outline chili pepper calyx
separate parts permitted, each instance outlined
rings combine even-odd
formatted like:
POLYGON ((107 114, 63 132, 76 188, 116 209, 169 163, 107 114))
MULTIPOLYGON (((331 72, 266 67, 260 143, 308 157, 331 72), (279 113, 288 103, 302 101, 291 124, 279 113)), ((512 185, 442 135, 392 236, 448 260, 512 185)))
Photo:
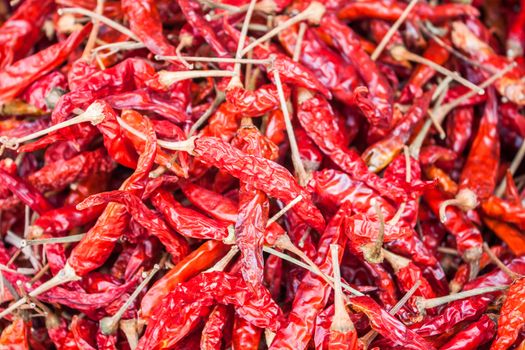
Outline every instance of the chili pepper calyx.
POLYGON ((440 204, 439 211, 439 215, 441 223, 445 223, 447 220, 446 210, 448 206, 456 206, 463 211, 467 211, 475 209, 479 204, 476 193, 471 190, 467 188, 464 188, 459 191, 454 199, 445 200, 440 204))

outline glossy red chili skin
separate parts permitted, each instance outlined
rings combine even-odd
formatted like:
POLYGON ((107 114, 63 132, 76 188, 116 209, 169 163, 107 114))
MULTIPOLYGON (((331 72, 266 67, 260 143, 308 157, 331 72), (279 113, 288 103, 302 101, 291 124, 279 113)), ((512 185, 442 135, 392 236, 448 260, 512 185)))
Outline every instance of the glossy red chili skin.
POLYGON ((235 315, 233 330, 232 343, 232 350, 258 350, 260 341, 261 341, 262 329, 256 327, 239 316, 235 315))
POLYGON ((35 188, 29 183, 20 178, 15 174, 11 174, 0 168, 0 175, 2 178, 3 183, 18 199, 37 213, 42 214, 50 210, 54 209, 53 205, 35 188))
POLYGON ((525 308, 524 300, 525 294, 525 279, 519 277, 517 280, 513 281, 507 293, 507 297, 501 308, 500 317, 498 320, 497 335, 495 341, 492 343, 491 350, 504 350, 509 348, 519 338, 519 331, 525 322, 523 315, 523 311, 525 308))

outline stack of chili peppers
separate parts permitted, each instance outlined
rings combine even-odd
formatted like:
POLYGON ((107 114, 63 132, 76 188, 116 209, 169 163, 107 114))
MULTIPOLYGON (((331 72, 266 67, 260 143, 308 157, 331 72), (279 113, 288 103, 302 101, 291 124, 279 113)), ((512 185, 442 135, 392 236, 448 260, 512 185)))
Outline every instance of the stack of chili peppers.
POLYGON ((522 159, 525 154, 525 60, 525 1, 501 0, 438 3, 421 0, 309 1, 275 0, 1 0, 0 9, 0 349, 447 349, 525 349, 525 195, 522 159))

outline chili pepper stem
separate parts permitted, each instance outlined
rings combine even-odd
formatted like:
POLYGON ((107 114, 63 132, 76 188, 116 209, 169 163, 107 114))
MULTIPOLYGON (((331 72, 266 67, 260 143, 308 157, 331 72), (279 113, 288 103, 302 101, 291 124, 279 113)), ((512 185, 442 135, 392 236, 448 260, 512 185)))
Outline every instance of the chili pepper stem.
POLYGON ((106 317, 100 320, 100 329, 103 334, 108 335, 114 334, 118 329, 119 324, 120 320, 125 312, 129 307, 133 301, 137 298, 139 294, 154 276, 160 269, 160 264, 155 264, 153 268, 149 273, 145 274, 144 279, 134 291, 126 301, 114 315, 110 317, 106 317))
POLYGON ((137 348, 138 344, 137 319, 128 319, 126 320, 121 320, 119 326, 120 324, 120 328, 124 334, 131 350, 135 350, 137 348))
POLYGON ((515 280, 522 277, 522 276, 514 272, 501 261, 494 253, 490 248, 486 242, 483 243, 483 248, 484 252, 488 255, 491 261, 495 264, 512 279, 515 280))
POLYGON ((476 85, 462 77, 456 72, 453 72, 434 62, 430 60, 418 55, 408 51, 402 45, 397 45, 390 50, 391 55, 398 61, 407 60, 412 61, 429 66, 433 69, 446 76, 448 76, 459 83, 469 88, 479 94, 484 94, 484 89, 476 85))
POLYGON ((416 304, 421 313, 424 313, 424 310, 431 308, 437 307, 454 301, 463 299, 479 295, 505 290, 510 286, 504 285, 500 286, 494 286, 478 288, 466 291, 460 292, 455 294, 429 299, 425 299, 422 297, 416 297, 416 304))
POLYGON ((189 137, 193 136, 196 132, 207 120, 220 105, 224 102, 225 98, 225 93, 219 90, 217 90, 215 99, 214 100, 210 106, 199 118, 191 127, 188 133, 188 137, 189 137))
POLYGON ((325 6, 318 2, 314 1, 304 10, 295 16, 290 18, 267 33, 259 38, 252 42, 242 50, 241 55, 243 56, 251 50, 262 43, 269 39, 278 34, 282 31, 304 20, 308 20, 311 24, 318 24, 324 14, 325 10, 325 6))
POLYGON ((307 28, 307 24, 303 22, 299 25, 299 30, 297 36, 297 41, 296 41, 294 50, 293 55, 293 61, 298 62, 300 58, 300 56, 302 49, 302 45, 305 33, 307 28))
POLYGON ((92 56, 96 55, 100 52, 106 50, 110 50, 110 52, 106 54, 106 53, 101 56, 111 55, 121 50, 133 50, 142 48, 146 47, 142 43, 133 41, 122 41, 124 42, 108 43, 110 44, 101 45, 91 50, 91 54, 92 56))
POLYGON ((396 254, 392 253, 388 250, 382 249, 382 253, 384 257, 389 263, 392 267, 395 272, 396 272, 405 267, 409 265, 410 261, 409 259, 403 257, 396 254))
POLYGON ((341 332, 345 332, 354 331, 355 329, 354 325, 349 315, 345 305, 344 296, 342 289, 341 281, 341 277, 339 263, 339 246, 336 244, 331 244, 330 247, 332 261, 334 281, 334 314, 330 329, 341 332))
POLYGON ((383 38, 377 47, 376 47, 371 56, 371 59, 375 61, 380 56, 382 52, 393 36, 408 16, 411 11, 415 6, 419 0, 411 0, 400 16, 388 31, 383 38))
POLYGON ((47 244, 58 243, 66 243, 77 242, 81 240, 85 235, 86 234, 75 234, 77 235, 73 235, 62 237, 56 237, 40 239, 24 240, 23 239, 20 243, 20 247, 23 248, 27 246, 31 246, 47 244))
POLYGON ((403 214, 406 207, 406 203, 404 202, 400 204, 400 205, 394 216, 388 221, 388 225, 395 226, 400 220, 403 214))
POLYGON ((251 64, 263 65, 267 65, 271 63, 271 59, 256 59, 244 58, 236 59, 238 58, 216 57, 210 57, 188 56, 170 56, 156 55, 155 58, 157 60, 174 60, 196 62, 228 63, 251 64))
MULTIPOLYGON (((28 296, 32 297, 36 297, 41 294, 57 286, 68 282, 80 280, 82 277, 77 276, 74 270, 67 263, 62 270, 50 279, 39 286, 29 293, 28 292, 28 296)), ((0 314, 0 319, 11 313, 15 310, 20 307, 28 301, 27 297, 22 297, 14 303, 10 305, 4 310, 0 314)))
POLYGON ((72 7, 68 8, 62 8, 57 10, 57 13, 61 16, 64 14, 78 14, 86 16, 94 20, 97 20, 138 42, 141 42, 139 38, 129 29, 119 23, 112 20, 102 15, 92 11, 83 8, 77 7, 72 7))
POLYGON ((239 251, 239 249, 236 245, 232 245, 230 249, 226 255, 213 266, 210 268, 204 271, 204 273, 209 272, 219 271, 223 271, 229 264, 234 257, 236 256, 239 251))
POLYGON ((103 121, 105 117, 103 113, 103 108, 98 102, 94 102, 82 113, 77 116, 62 122, 58 123, 47 128, 19 138, 14 138, 0 137, 0 144, 3 144, 6 148, 17 149, 20 144, 37 138, 48 134, 51 132, 59 130, 64 128, 70 126, 85 122, 91 122, 91 124, 96 125, 103 121))
MULTIPOLYGON (((242 50, 244 46, 246 40, 250 22, 256 4, 256 0, 251 0, 248 7, 242 27, 235 56, 236 59, 241 59, 243 55, 242 54, 242 50)), ((238 80, 241 73, 241 63, 235 63, 234 67, 234 71, 236 74, 238 80)))
MULTIPOLYGON (((525 157, 525 140, 523 140, 518 151, 515 156, 510 165, 509 169, 512 175, 514 175, 517 170, 522 162, 524 157, 525 157)), ((496 191, 496 196, 501 197, 503 194, 505 190, 506 186, 506 178, 504 177, 502 181, 498 187, 496 191)))
POLYGON ((457 194, 455 198, 453 199, 446 200, 441 203, 439 207, 439 214, 440 220, 443 224, 447 219, 446 210, 448 206, 456 206, 462 210, 462 211, 466 211, 474 209, 479 205, 479 202, 476 195, 472 190, 468 189, 461 189, 457 194))
POLYGON ((189 79, 201 78, 210 77, 235 77, 237 73, 223 70, 207 70, 205 71, 158 71, 158 79, 159 83, 167 87, 168 87, 177 82, 189 79))
MULTIPOLYGON (((417 290, 421 284, 421 280, 417 280, 416 282, 394 306, 388 311, 390 315, 395 315, 406 303, 414 294, 417 290)), ((371 330, 360 339, 364 346, 366 350, 376 337, 378 334, 376 330, 371 330)))
MULTIPOLYGON (((95 45, 99 30, 100 26, 100 20, 96 18, 93 22, 93 26, 87 42, 82 55, 82 58, 86 59, 91 53, 91 52, 95 45)), ((97 0, 96 8, 95 9, 95 13, 99 16, 103 14, 104 4, 105 0, 97 0)))
POLYGON ((299 150, 297 144, 288 108, 284 94, 281 81, 280 76, 278 71, 274 70, 273 73, 275 84, 277 88, 278 94, 287 132, 288 137, 290 145, 292 162, 297 175, 299 184, 303 186, 307 183, 307 174, 299 154, 299 150))
POLYGON ((290 202, 278 212, 274 215, 267 221, 267 226, 265 227, 268 227, 273 223, 275 222, 281 217, 288 211, 303 199, 303 197, 304 196, 300 195, 294 199, 290 202))
MULTIPOLYGON (((460 105, 467 100, 476 95, 477 91, 470 91, 454 100, 442 105, 438 108, 434 109, 434 113, 440 124, 449 112, 460 105)), ((490 77, 478 86, 481 88, 485 88, 493 84, 497 80, 514 68, 517 64, 516 62, 512 62, 504 68, 490 77)))

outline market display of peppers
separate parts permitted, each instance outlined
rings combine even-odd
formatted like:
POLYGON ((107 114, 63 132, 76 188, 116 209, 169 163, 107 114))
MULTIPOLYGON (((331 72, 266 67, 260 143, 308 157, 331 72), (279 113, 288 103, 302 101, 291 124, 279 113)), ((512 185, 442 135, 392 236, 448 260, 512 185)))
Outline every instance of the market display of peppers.
POLYGON ((525 2, 513 0, 434 1, 362 0, 293 1, 289 0, 0 0, 0 350, 45 349, 231 349, 235 350, 472 349, 525 349, 525 166, 520 165, 525 154, 525 2))

